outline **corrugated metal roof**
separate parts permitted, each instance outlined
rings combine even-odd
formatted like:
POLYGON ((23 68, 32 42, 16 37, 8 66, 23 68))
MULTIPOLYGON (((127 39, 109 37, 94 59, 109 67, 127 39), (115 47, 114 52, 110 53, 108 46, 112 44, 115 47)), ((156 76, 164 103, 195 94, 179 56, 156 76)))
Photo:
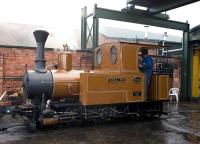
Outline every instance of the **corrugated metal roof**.
MULTIPOLYGON (((48 28, 47 28, 40 26, 28 25, 24 24, 8 23, 4 22, 0 22, 0 45, 18 46, 27 47, 36 47, 36 43, 34 38, 33 33, 36 30, 47 30, 48 32, 48 28)), ((51 36, 51 33, 47 40, 45 48, 58 48, 62 47, 62 44, 58 38, 54 36, 51 36)))
MULTIPOLYGON (((100 27, 100 33, 101 33, 109 37, 114 38, 121 38, 125 39, 123 38, 133 39, 137 38, 140 39, 144 39, 145 37, 145 32, 141 31, 134 30, 122 29, 115 28, 109 27, 100 27)), ((161 34, 154 33, 148 32, 148 39, 157 40, 163 40, 163 35, 161 34)), ((182 38, 178 36, 168 35, 167 40, 168 41, 177 42, 181 42, 182 40, 182 38)))

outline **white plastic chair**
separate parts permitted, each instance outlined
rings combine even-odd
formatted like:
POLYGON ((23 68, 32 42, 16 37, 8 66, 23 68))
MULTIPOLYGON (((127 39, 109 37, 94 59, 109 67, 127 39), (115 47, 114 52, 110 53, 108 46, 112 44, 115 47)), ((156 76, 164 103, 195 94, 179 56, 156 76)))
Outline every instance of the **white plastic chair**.
POLYGON ((179 88, 171 88, 169 91, 170 101, 172 101, 173 97, 174 96, 175 96, 177 103, 179 100, 179 88))

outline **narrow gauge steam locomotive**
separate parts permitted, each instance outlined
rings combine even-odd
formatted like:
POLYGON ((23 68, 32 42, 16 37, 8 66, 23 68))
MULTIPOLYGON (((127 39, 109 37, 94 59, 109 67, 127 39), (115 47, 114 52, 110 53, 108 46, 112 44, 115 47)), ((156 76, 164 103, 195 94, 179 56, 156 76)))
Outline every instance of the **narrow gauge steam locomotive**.
POLYGON ((45 31, 40 30, 33 32, 37 43, 37 50, 35 70, 27 70, 24 76, 23 88, 26 97, 32 101, 32 105, 20 108, 20 114, 28 118, 36 127, 41 126, 55 125, 59 123, 81 120, 93 120, 97 118, 105 119, 114 117, 137 116, 141 116, 150 112, 153 114, 163 114, 163 102, 168 100, 168 92, 170 85, 170 73, 154 73, 151 82, 151 90, 147 101, 145 98, 145 74, 138 69, 138 62, 140 49, 145 48, 154 49, 160 47, 157 45, 152 45, 132 43, 122 42, 116 42, 104 44, 96 48, 94 52, 94 69, 85 71, 83 70, 72 70, 72 54, 67 51, 60 51, 58 54, 58 69, 48 71, 45 67, 44 50, 44 46, 49 33, 45 31))

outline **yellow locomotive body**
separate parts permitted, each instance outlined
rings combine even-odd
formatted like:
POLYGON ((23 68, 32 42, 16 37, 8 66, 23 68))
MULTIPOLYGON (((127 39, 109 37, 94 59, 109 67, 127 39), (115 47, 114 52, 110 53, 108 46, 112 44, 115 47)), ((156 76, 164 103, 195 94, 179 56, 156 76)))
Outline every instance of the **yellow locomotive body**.
MULTIPOLYGON (((90 70, 72 70, 72 54, 67 51, 62 51, 58 53, 58 69, 47 71, 44 67, 44 58, 42 57, 37 58, 35 71, 27 71, 24 77, 24 88, 26 97, 32 99, 34 107, 39 107, 39 110, 32 109, 33 115, 30 119, 35 120, 37 122, 43 123, 43 125, 49 125, 57 123, 63 120, 82 119, 83 116, 86 119, 96 117, 102 117, 102 115, 110 117, 133 114, 137 113, 142 114, 150 110, 158 111, 159 114, 163 112, 162 109, 163 101, 168 100, 168 92, 170 85, 171 78, 169 74, 154 73, 152 77, 150 87, 150 93, 146 101, 145 97, 146 93, 145 86, 145 74, 140 71, 138 67, 140 56, 140 50, 144 48, 151 49, 159 48, 159 45, 142 44, 116 41, 118 42, 107 43, 97 47, 94 51, 94 69, 90 70)), ((48 33, 43 31, 36 31, 35 35, 36 41, 41 43, 41 39, 45 42, 41 35, 48 36, 48 33), (38 34, 40 38, 36 38, 38 34)), ((37 52, 37 55, 43 55, 37 52)))
MULTIPOLYGON (((116 42, 104 44, 96 48, 94 58, 95 67, 94 70, 84 71, 72 70, 72 59, 70 52, 59 52, 58 55, 59 61, 57 70, 52 70, 52 73, 54 81, 54 88, 52 98, 55 99, 61 99, 65 97, 72 96, 80 96, 80 103, 83 105, 92 105, 115 104, 122 103, 143 102, 145 93, 145 74, 141 72, 138 68, 139 51, 143 48, 155 48, 159 46, 157 46, 123 42, 116 42), (67 61, 68 63, 64 62, 67 61)), ((151 82, 149 100, 168 100, 169 79, 169 75, 153 75, 151 82)))

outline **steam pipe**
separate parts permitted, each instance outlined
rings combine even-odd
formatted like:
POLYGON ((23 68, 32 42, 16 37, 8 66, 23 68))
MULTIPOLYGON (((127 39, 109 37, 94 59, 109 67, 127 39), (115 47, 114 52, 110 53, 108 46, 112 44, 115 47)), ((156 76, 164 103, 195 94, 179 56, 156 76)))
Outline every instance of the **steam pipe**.
POLYGON ((45 43, 49 34, 47 31, 41 30, 37 30, 33 32, 37 45, 36 59, 35 62, 36 63, 35 66, 35 71, 42 73, 48 72, 47 71, 45 67, 46 59, 45 61, 44 49, 45 43))

